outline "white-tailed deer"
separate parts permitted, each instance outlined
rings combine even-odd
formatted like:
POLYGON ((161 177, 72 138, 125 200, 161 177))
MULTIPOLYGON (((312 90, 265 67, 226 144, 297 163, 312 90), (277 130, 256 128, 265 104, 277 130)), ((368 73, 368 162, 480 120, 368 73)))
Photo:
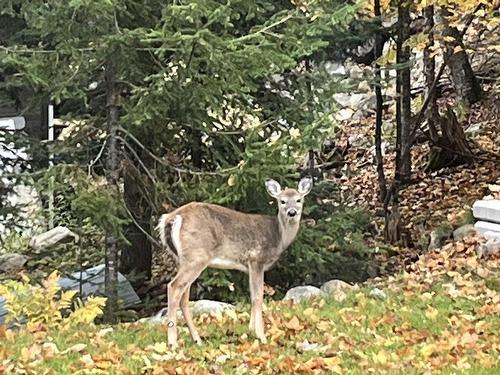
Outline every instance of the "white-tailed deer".
POLYGON ((187 204, 167 214, 162 215, 157 228, 164 246, 168 246, 177 253, 179 262, 178 272, 168 286, 168 342, 171 347, 177 347, 177 330, 176 313, 180 306, 193 340, 200 345, 201 339, 193 323, 188 304, 191 285, 207 267, 239 270, 249 274, 252 309, 251 307, 250 329, 262 342, 266 342, 262 313, 264 274, 279 258, 296 237, 299 228, 304 198, 312 189, 312 179, 307 177, 299 182, 297 190, 288 188, 282 191, 279 183, 273 180, 267 180, 265 184, 268 193, 277 200, 278 208, 277 217, 242 213, 217 205, 195 202, 187 204))

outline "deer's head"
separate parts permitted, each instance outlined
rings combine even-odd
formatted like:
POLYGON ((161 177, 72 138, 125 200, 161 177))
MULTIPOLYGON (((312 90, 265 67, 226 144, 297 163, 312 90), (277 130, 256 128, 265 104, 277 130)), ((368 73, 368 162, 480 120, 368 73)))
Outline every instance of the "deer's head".
POLYGON ((302 212, 304 197, 311 191, 313 182, 311 177, 305 177, 300 180, 297 189, 285 188, 287 189, 282 190, 280 185, 277 181, 270 179, 265 182, 267 192, 274 198, 277 200, 278 206, 278 214, 280 217, 282 223, 299 223, 302 212))

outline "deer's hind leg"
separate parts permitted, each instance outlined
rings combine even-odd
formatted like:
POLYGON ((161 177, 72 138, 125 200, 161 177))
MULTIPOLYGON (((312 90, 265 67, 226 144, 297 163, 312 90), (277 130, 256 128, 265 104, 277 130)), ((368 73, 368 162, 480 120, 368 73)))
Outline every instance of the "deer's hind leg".
POLYGON ((202 341, 192 319, 192 315, 189 306, 189 302, 190 290, 191 284, 186 289, 184 293, 181 298, 180 305, 181 309, 187 325, 190 333, 193 340, 196 344, 201 345, 202 341))
MULTIPOLYGON (((202 271, 206 268, 208 261, 203 261, 197 260, 199 261, 188 263, 190 262, 182 263, 179 267, 177 274, 174 278, 168 285, 168 310, 167 314, 168 328, 167 330, 168 334, 168 345, 173 348, 177 347, 177 323, 176 314, 178 309, 181 304, 181 300, 188 289, 193 282, 198 278, 202 271)), ((195 325, 192 323, 192 319, 190 319, 193 329, 195 325)))

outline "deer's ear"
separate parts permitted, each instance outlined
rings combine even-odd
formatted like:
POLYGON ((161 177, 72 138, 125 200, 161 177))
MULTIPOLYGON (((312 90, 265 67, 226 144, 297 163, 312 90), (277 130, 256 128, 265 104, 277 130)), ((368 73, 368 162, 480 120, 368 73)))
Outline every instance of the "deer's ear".
POLYGON ((298 192, 303 195, 308 195, 311 190, 313 185, 313 181, 311 177, 305 177, 301 179, 298 185, 298 192))
POLYGON ((275 198, 277 198, 281 192, 281 188, 280 184, 276 181, 272 179, 268 179, 265 183, 266 189, 269 194, 270 195, 275 198))

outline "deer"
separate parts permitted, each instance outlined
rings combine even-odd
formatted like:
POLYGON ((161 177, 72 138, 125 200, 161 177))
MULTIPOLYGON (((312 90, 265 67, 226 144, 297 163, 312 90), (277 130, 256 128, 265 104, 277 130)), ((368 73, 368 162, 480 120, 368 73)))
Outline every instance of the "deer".
POLYGON ((264 290, 264 273, 272 267, 295 239, 299 229, 305 196, 312 190, 313 178, 305 177, 299 181, 297 189, 287 188, 283 190, 278 182, 272 179, 265 180, 265 187, 269 195, 276 199, 278 208, 277 216, 272 216, 244 213, 214 204, 195 202, 189 203, 161 216, 157 228, 162 245, 176 253, 178 260, 178 271, 168 284, 167 291, 168 304, 167 311, 167 331, 169 347, 174 348, 178 347, 177 324, 177 312, 180 307, 192 339, 196 344, 201 345, 202 341, 196 328, 188 305, 191 285, 207 267, 213 268, 238 270, 248 274, 251 299, 251 312, 249 329, 261 343, 266 343, 262 310, 264 290))

